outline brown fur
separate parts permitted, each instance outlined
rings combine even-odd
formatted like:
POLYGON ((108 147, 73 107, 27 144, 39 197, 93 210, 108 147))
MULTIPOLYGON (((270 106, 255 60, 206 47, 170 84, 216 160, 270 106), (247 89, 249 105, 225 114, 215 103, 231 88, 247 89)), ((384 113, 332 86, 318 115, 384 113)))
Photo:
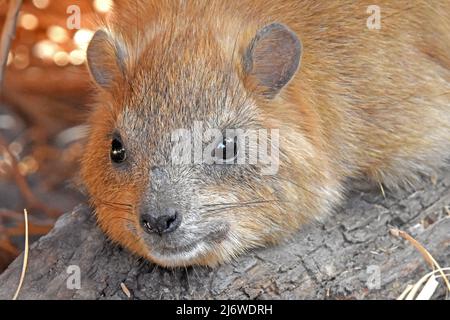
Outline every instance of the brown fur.
POLYGON ((123 70, 114 66, 114 53, 105 57, 105 63, 114 74, 114 80, 109 88, 99 90, 96 107, 89 121, 91 130, 82 165, 82 175, 101 226, 112 239, 136 253, 162 265, 204 264, 213 265, 230 259, 250 248, 277 242, 295 232, 305 222, 327 213, 341 199, 346 179, 366 175, 374 181, 392 187, 412 183, 419 173, 425 173, 440 164, 450 153, 450 2, 417 0, 376 1, 382 11, 382 30, 368 30, 366 9, 373 1, 246 0, 208 1, 192 1, 122 0, 117 2, 114 16, 106 27, 123 56, 123 70), (182 127, 191 121, 215 116, 226 118, 216 101, 224 96, 222 74, 226 74, 227 86, 237 96, 244 97, 250 106, 237 108, 236 102, 230 101, 229 117, 268 128, 280 128, 281 165, 278 175, 259 182, 247 175, 239 179, 229 178, 223 184, 209 183, 194 186, 201 201, 245 201, 277 197, 278 201, 250 208, 244 206, 218 214, 225 222, 230 216, 230 231, 237 240, 225 247, 218 244, 214 249, 188 261, 166 262, 152 255, 152 251, 142 238, 136 210, 151 179, 148 173, 149 166, 163 159, 164 144, 161 129, 182 127), (258 29, 273 22, 283 23, 297 34, 303 45, 303 55, 300 68, 290 83, 272 100, 258 93, 258 84, 243 72, 242 56, 258 29), (114 170, 108 158, 112 132, 118 126, 128 128, 132 125, 146 131, 148 139, 132 133, 144 150, 134 155, 136 166, 130 174, 114 170), (205 102, 199 113, 186 113, 182 104, 190 105, 191 96, 205 102), (147 106, 142 111, 136 112, 138 107, 147 106))

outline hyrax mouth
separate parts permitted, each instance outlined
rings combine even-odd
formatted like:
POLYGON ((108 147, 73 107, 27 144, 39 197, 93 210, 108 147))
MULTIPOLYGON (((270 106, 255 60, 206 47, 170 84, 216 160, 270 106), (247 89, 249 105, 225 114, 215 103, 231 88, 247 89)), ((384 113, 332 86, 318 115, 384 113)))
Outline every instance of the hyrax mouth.
POLYGON ((149 238, 148 234, 143 235, 148 247, 149 255, 159 262, 169 266, 180 266, 188 264, 195 260, 196 260, 211 253, 217 245, 227 239, 227 235, 229 231, 229 226, 225 224, 212 227, 212 231, 203 236, 196 238, 193 235, 189 236, 186 231, 179 234, 174 233, 170 234, 154 235, 149 238))

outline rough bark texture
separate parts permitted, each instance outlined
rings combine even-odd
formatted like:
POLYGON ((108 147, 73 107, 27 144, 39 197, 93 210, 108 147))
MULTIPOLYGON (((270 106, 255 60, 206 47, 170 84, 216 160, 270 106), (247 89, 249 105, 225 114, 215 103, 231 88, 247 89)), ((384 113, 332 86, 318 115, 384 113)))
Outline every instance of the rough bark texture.
MULTIPOLYGON (((173 270, 162 269, 135 257, 107 240, 97 226, 90 210, 83 205, 60 218, 54 230, 34 244, 30 250, 28 271, 19 298, 26 299, 128 299, 122 288, 121 283, 125 284, 134 299, 200 299, 256 299, 278 298, 291 299, 374 299, 398 297, 408 284, 415 283, 430 269, 421 256, 407 241, 390 236, 389 229, 393 226, 408 232, 425 246, 443 267, 450 266, 450 169, 444 169, 433 182, 425 182, 413 191, 387 192, 385 200, 380 191, 359 186, 350 194, 347 203, 321 224, 305 226, 294 239, 280 246, 257 250, 240 258, 232 264, 225 265, 213 270, 201 267, 173 270), (69 276, 66 269, 71 265, 78 265, 81 271, 81 290, 67 290, 66 282, 69 276), (379 289, 374 289, 367 281, 378 269, 381 282, 379 289)), ((0 277, 0 298, 7 299, 12 297, 17 286, 24 256, 20 256, 0 277)), ((433 298, 445 298, 444 289, 440 289, 433 298)))

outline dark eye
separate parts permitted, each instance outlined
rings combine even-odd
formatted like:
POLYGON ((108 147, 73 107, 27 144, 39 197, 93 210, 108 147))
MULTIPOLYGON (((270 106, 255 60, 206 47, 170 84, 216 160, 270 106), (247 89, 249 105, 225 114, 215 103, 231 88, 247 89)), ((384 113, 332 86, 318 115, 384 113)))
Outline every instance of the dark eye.
POLYGON ((237 156, 238 152, 238 148, 237 137, 228 137, 223 139, 223 141, 219 143, 213 152, 214 152, 213 156, 216 160, 217 163, 233 163, 237 156))
POLYGON ((115 163, 122 163, 126 158, 126 151, 120 138, 121 137, 114 137, 111 144, 111 150, 110 154, 111 160, 115 163))

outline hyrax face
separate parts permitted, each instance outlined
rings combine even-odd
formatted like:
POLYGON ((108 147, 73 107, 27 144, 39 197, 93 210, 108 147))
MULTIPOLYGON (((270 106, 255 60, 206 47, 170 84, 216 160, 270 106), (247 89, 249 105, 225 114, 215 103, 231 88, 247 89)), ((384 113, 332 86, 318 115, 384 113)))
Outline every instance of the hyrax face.
POLYGON ((144 49, 128 48, 127 43, 104 31, 98 31, 91 42, 88 52, 89 67, 93 77, 99 85, 99 103, 90 120, 91 130, 83 161, 82 174, 101 226, 111 238, 135 252, 163 266, 179 266, 195 264, 213 265, 230 259, 250 248, 277 241, 283 236, 296 229, 306 214, 298 214, 314 207, 316 201, 309 196, 315 191, 298 187, 298 179, 313 179, 313 170, 305 164, 301 174, 294 170, 307 156, 308 144, 302 136, 293 132, 289 133, 290 140, 283 139, 283 130, 267 109, 274 107, 277 96, 295 74, 300 62, 301 47, 297 36, 284 25, 272 24, 259 30, 249 42, 240 44, 238 40, 232 53, 223 48, 217 39, 207 33, 187 29, 177 35, 164 33, 155 36, 144 49), (289 161, 291 152, 296 152, 302 149, 305 154, 289 161))

